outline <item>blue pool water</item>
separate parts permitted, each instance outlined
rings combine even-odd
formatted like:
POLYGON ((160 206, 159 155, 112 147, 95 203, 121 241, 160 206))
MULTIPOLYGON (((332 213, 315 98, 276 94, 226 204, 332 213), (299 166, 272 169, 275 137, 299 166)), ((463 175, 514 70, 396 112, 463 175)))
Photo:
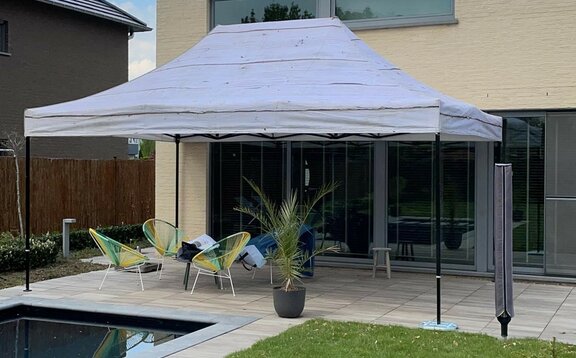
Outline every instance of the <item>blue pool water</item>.
POLYGON ((207 327, 210 323, 190 322, 155 318, 124 316, 120 315, 34 307, 22 305, 0 311, 0 358, 11 357, 102 357, 110 358, 119 357, 130 357, 194 331, 207 327))

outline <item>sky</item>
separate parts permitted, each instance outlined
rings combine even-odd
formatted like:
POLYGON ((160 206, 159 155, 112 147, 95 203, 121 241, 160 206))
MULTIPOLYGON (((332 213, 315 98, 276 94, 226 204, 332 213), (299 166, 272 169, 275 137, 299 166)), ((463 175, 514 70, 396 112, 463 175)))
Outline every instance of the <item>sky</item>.
POLYGON ((106 0, 119 7, 147 24, 153 30, 149 32, 136 32, 133 39, 129 40, 129 78, 130 80, 150 71, 155 68, 156 64, 155 54, 156 50, 156 0, 106 0))

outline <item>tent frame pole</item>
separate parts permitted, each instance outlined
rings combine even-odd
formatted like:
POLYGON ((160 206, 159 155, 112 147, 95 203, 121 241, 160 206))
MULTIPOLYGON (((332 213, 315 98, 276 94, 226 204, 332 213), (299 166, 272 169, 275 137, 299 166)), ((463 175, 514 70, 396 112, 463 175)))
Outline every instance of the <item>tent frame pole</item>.
POLYGON ((174 136, 175 146, 176 144, 175 153, 175 172, 176 170, 175 177, 175 226, 178 227, 179 225, 179 188, 180 166, 180 141, 181 137, 178 133, 174 136))
POLYGON ((26 136, 25 139, 25 164, 26 168, 25 181, 25 254, 26 266, 25 287, 24 292, 30 292, 30 224, 30 178, 31 174, 30 151, 30 137, 26 136))
POLYGON ((435 149, 434 172, 433 178, 435 189, 435 228, 436 250, 436 266, 437 298, 437 325, 441 325, 441 240, 442 236, 441 223, 442 195, 442 187, 441 189, 442 181, 442 163, 440 134, 436 132, 435 139, 435 149))

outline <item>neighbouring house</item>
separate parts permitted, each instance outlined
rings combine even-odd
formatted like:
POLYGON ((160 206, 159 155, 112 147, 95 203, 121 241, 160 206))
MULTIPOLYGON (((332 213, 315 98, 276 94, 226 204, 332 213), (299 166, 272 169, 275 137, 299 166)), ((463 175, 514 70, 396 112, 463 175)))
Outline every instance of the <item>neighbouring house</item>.
MULTIPOLYGON (((162 65, 194 45, 215 25, 293 18, 339 16, 364 41, 381 55, 419 80, 443 92, 504 118, 503 143, 444 143, 443 264, 448 271, 489 275, 493 271, 492 214, 493 163, 505 162, 513 164, 513 252, 515 273, 521 274, 576 278, 576 241, 573 220, 576 215, 576 155, 576 141, 570 139, 576 135, 576 75, 574 71, 575 46, 571 46, 576 28, 576 3, 570 0, 559 0, 551 4, 542 2, 438 0, 400 2, 331 0, 213 0, 207 1, 157 0, 157 63, 162 65)), ((218 238, 245 228, 255 234, 260 230, 250 219, 232 209, 241 204, 259 205, 243 176, 256 180, 274 197, 279 198, 289 190, 296 189, 305 196, 327 181, 338 181, 341 187, 318 208, 317 245, 338 244, 342 251, 320 259, 338 265, 369 265, 373 246, 391 246, 394 267, 415 270, 433 270, 435 254, 433 239, 432 142, 257 142, 237 143, 184 143, 181 149, 181 224, 191 235, 206 232, 218 238)), ((156 216, 174 219, 174 144, 158 142, 156 152, 156 216)))
MULTIPOLYGON (((128 81, 128 42, 135 32, 151 31, 146 24, 123 10, 103 0, 64 1, 60 0, 1 0, 0 5, 0 143, 10 133, 23 134, 24 109, 72 100, 96 93, 128 81)), ((38 157, 92 159, 128 158, 129 143, 125 138, 55 138, 36 138, 32 140, 32 155, 38 157)))

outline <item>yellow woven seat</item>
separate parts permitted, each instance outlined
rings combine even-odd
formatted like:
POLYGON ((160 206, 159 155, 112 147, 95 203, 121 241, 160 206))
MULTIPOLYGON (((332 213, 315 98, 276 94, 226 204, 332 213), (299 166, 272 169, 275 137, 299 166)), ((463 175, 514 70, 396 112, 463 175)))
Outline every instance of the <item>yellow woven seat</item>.
POLYGON ((91 236, 104 256, 107 257, 110 262, 107 269, 104 277, 99 288, 100 291, 111 267, 113 266, 124 269, 128 269, 137 268, 139 275, 142 291, 144 290, 140 267, 146 263, 149 259, 149 258, 141 253, 102 234, 91 228, 90 227, 89 232, 91 236))
POLYGON ((159 257, 161 263, 159 271, 159 279, 161 279, 164 265, 164 259, 167 257, 175 257, 178 250, 181 246, 184 235, 184 232, 170 223, 160 219, 148 219, 142 226, 144 234, 147 239, 154 247, 159 257))
POLYGON ((230 271, 231 264, 235 261, 239 254, 246 245, 250 238, 250 234, 246 232, 240 232, 229 236, 219 241, 210 247, 195 255, 192 260, 192 264, 198 271, 191 291, 191 295, 194 291, 199 275, 207 275, 230 280, 233 295, 235 296, 235 292, 230 271))

